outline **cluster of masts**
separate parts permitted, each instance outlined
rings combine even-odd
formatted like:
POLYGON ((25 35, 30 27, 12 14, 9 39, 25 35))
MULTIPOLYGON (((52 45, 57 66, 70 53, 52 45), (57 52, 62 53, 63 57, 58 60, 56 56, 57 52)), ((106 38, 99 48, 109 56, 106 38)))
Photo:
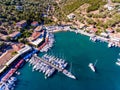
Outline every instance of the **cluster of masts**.
POLYGON ((66 68, 68 64, 69 63, 65 62, 65 60, 57 58, 58 57, 52 56, 46 54, 41 57, 43 58, 38 57, 37 55, 33 55, 33 56, 29 61, 31 65, 32 63, 33 67, 33 72, 35 70, 41 72, 45 74, 45 78, 50 77, 55 71, 56 70, 60 71, 61 72, 68 77, 73 78, 71 79, 75 79, 77 78, 73 75, 71 75, 73 74, 65 69, 66 68))
POLYGON ((55 68, 54 68, 49 65, 48 65, 41 61, 33 58, 32 58, 29 60, 30 64, 34 65, 33 66, 32 71, 36 70, 37 71, 41 72, 45 74, 45 78, 49 77, 55 72, 55 68))
POLYGON ((50 56, 46 54, 45 54, 42 58, 48 62, 59 68, 63 70, 64 68, 65 70, 65 67, 69 64, 66 62, 64 61, 66 60, 60 59, 54 56, 50 56))
POLYGON ((48 37, 48 44, 47 44, 39 51, 43 52, 46 52, 52 47, 55 40, 54 39, 54 35, 51 33, 47 33, 49 34, 48 37))

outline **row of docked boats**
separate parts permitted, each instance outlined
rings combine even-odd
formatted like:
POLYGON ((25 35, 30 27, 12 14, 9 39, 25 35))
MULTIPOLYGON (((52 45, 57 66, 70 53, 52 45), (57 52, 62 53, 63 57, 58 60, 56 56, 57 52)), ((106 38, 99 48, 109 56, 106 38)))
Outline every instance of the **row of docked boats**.
POLYGON ((42 48, 41 49, 40 51, 42 52, 46 52, 52 47, 55 40, 54 39, 54 35, 51 33, 47 32, 48 41, 46 45, 42 48))
POLYGON ((21 59, 18 63, 5 74, 2 78, 0 82, 0 90, 14 90, 15 84, 17 80, 17 78, 12 76, 15 74, 20 75, 20 72, 16 71, 21 67, 22 64, 23 66, 24 60, 25 59, 21 59))
POLYGON ((108 48, 114 47, 118 47, 118 44, 113 42, 109 42, 108 44, 108 48))
POLYGON ((45 74, 45 78, 50 77, 55 71, 56 70, 60 71, 67 76, 73 79, 77 79, 76 78, 72 73, 67 71, 65 68, 65 66, 66 68, 68 64, 69 63, 65 62, 65 60, 57 58, 57 57, 50 55, 44 54, 46 55, 41 56, 43 57, 41 58, 35 55, 29 60, 31 66, 32 64, 33 68, 33 71, 36 70, 40 72, 43 72, 45 74))
POLYGON ((97 40, 97 37, 94 35, 90 37, 90 40, 94 42, 98 41, 97 40))
POLYGON ((56 67, 62 70, 62 73, 68 77, 73 79, 77 79, 76 78, 71 72, 70 70, 70 72, 65 69, 67 67, 68 63, 66 62, 65 61, 65 60, 58 58, 54 56, 45 54, 45 56, 44 54, 42 58, 56 67))
POLYGON ((15 84, 15 83, 17 80, 17 78, 15 77, 11 77, 5 82, 1 81, 0 84, 0 90, 14 90, 15 84))
MULTIPOLYGON (((99 41, 105 41, 103 40, 102 40, 94 35, 90 37, 90 40, 94 42, 99 41)), ((108 44, 108 48, 114 47, 118 47, 118 43, 113 42, 109 42, 108 44)))
POLYGON ((120 66, 120 59, 118 58, 116 62, 116 65, 120 66))
POLYGON ((55 66, 63 70, 64 68, 65 70, 65 68, 68 64, 69 63, 65 62, 65 60, 57 58, 57 57, 50 55, 49 55, 46 54, 42 56, 43 59, 55 66))
POLYGON ((49 77, 55 72, 55 68, 54 68, 47 64, 43 62, 38 59, 34 59, 33 56, 29 61, 31 65, 32 63, 33 69, 32 67, 32 71, 36 71, 34 70, 41 72, 45 74, 45 78, 49 77))
MULTIPOLYGON (((120 59, 119 57, 115 63, 116 63, 116 65, 120 66, 120 59)), ((120 52, 119 55, 120 57, 120 52)))

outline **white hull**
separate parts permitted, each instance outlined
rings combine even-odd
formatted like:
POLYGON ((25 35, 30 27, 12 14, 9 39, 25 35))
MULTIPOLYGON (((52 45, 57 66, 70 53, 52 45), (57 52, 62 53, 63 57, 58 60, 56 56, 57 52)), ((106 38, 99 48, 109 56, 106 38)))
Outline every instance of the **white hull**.
POLYGON ((120 62, 116 62, 116 65, 120 66, 120 62))
POLYGON ((93 64, 94 63, 89 63, 89 65, 88 65, 93 72, 96 72, 95 68, 93 64))

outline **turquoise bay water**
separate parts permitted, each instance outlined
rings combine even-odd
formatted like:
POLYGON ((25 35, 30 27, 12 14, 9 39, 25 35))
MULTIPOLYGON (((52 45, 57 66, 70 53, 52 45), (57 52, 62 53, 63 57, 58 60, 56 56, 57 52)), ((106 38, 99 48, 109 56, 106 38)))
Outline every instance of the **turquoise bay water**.
POLYGON ((89 42, 89 37, 77 34, 70 32, 61 32, 55 34, 55 39, 56 41, 53 48, 47 53, 53 55, 61 57, 59 58, 64 58, 70 64, 72 61, 72 73, 76 76, 78 80, 73 80, 65 76, 61 73, 60 72, 56 72, 51 78, 45 79, 43 74, 36 71, 34 72, 32 72, 32 67, 27 64, 21 69, 20 68, 21 75, 16 77, 18 78, 18 81, 15 90, 120 90, 120 67, 116 65, 115 64, 116 61, 118 57, 120 57, 118 54, 120 51, 120 49, 116 48, 114 48, 108 49, 106 43, 99 43, 101 42, 94 43, 90 41, 89 42), (97 71, 97 73, 93 73, 88 66, 88 65, 91 61, 93 64, 96 60, 97 59, 98 61, 96 65, 97 71))

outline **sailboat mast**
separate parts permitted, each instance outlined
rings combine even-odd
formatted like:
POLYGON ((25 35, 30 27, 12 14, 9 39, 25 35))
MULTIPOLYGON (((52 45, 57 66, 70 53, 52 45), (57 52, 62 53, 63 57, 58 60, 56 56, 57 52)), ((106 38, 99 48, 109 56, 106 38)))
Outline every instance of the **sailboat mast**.
POLYGON ((97 59, 96 62, 95 61, 94 66, 97 64, 97 59))
POLYGON ((72 69, 72 61, 70 67, 70 73, 72 69))

